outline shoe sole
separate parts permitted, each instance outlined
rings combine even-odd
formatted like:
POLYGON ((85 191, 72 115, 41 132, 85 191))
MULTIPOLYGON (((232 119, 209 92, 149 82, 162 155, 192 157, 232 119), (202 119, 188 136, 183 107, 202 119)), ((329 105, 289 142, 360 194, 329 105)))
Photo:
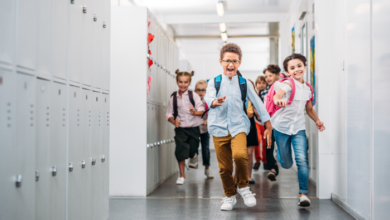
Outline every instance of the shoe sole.
POLYGON ((310 202, 308 201, 303 201, 299 203, 299 206, 304 207, 309 207, 310 206, 310 202))
POLYGON ((273 174, 271 173, 267 175, 267 178, 272 181, 276 181, 276 176, 273 174))
POLYGON ((188 164, 189 168, 196 169, 198 169, 198 163, 197 165, 189 164, 189 166, 188 164))
POLYGON ((207 177, 207 179, 214 179, 214 176, 210 177, 207 177))

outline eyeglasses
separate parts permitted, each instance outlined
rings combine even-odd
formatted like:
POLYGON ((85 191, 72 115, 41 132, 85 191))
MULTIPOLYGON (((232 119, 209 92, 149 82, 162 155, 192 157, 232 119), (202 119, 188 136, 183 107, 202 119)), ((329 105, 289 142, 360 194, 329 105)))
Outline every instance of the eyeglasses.
POLYGON ((240 62, 240 60, 222 60, 224 64, 228 64, 232 63, 234 65, 238 65, 240 62))
POLYGON ((206 90, 202 89, 197 89, 194 91, 201 92, 206 92, 206 90))

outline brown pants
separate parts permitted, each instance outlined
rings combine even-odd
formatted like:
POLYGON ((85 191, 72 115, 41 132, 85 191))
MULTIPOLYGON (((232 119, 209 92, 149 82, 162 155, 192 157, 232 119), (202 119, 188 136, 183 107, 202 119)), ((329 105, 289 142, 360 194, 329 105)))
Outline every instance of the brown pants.
POLYGON ((246 133, 241 133, 233 137, 229 134, 229 135, 225 137, 213 137, 214 144, 218 162, 220 170, 219 172, 221 177, 224 189, 225 195, 228 197, 230 197, 237 194, 233 177, 233 158, 235 163, 236 169, 237 180, 237 184, 239 188, 248 187, 248 161, 246 141, 246 133))

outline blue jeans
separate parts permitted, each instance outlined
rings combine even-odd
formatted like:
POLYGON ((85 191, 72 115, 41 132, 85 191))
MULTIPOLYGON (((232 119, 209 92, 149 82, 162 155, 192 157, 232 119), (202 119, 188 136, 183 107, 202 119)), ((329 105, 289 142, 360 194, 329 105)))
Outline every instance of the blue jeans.
POLYGON ((305 130, 301 130, 295 135, 288 135, 280 132, 274 129, 274 135, 277 146, 277 152, 278 160, 282 167, 288 170, 293 164, 291 146, 291 144, 294 151, 296 164, 297 164, 298 171, 299 189, 300 187, 299 193, 307 194, 308 192, 309 172, 307 156, 306 151, 307 153, 307 143, 306 134, 305 130))
POLYGON ((200 135, 201 142, 202 154, 203 166, 210 166, 210 157, 209 142, 210 136, 208 132, 207 132, 200 135))

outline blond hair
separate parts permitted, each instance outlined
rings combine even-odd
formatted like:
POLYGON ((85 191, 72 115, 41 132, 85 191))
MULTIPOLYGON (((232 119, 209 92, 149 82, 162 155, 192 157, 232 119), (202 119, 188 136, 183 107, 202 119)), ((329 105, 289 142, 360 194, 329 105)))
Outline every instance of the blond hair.
POLYGON ((179 81, 179 77, 184 76, 188 76, 189 78, 190 84, 191 82, 192 76, 194 76, 194 71, 190 72, 187 72, 183 71, 185 72, 180 72, 178 68, 175 73, 176 73, 176 79, 177 83, 179 81))
POLYGON ((195 88, 195 90, 198 86, 199 85, 201 84, 206 85, 207 88, 207 82, 204 80, 200 80, 196 83, 195 88))

